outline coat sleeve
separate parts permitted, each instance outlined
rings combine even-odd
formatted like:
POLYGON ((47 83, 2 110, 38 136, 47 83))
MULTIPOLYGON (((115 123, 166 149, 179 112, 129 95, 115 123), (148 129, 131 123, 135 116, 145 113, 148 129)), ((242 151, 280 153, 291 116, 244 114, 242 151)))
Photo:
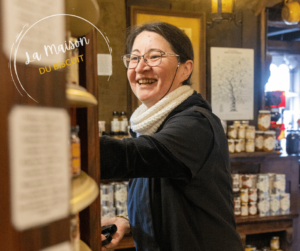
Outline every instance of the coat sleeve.
POLYGON ((162 130, 150 136, 143 135, 137 138, 128 138, 120 140, 115 139, 105 136, 100 137, 100 153, 101 175, 101 179, 130 178, 146 177, 151 178, 170 178, 185 179, 189 180, 200 167, 208 155, 212 147, 212 132, 208 121, 204 118, 200 118, 192 116, 183 117, 181 116, 175 116, 166 123, 162 130))

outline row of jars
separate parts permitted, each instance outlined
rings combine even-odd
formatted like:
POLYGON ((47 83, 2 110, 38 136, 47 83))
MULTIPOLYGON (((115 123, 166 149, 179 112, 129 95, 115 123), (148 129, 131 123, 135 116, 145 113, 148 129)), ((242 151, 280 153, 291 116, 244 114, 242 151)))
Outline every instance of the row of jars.
POLYGON ((100 185, 101 199, 100 201, 101 205, 101 217, 102 219, 115 217, 117 215, 127 216, 128 215, 127 210, 127 196, 128 182, 123 181, 125 182, 114 182, 107 184, 102 184, 100 185))
POLYGON ((275 146, 275 131, 264 131, 266 132, 260 131, 255 131, 254 138, 238 139, 228 139, 228 143, 229 153, 233 153, 248 152, 262 151, 269 152, 273 150, 275 146))
POLYGON ((279 251, 283 251, 280 248, 280 238, 277 236, 273 236, 270 241, 270 247, 264 247, 261 249, 257 249, 255 246, 251 245, 246 245, 244 251, 275 251, 273 250, 279 251))
POLYGON ((246 188, 248 189, 252 188, 253 189, 259 189, 260 192, 265 193, 285 193, 286 185, 286 181, 285 174, 270 173, 248 174, 243 174, 233 173, 231 174, 232 178, 232 182, 233 192, 236 193, 240 193, 240 189, 246 188))
POLYGON ((241 194, 234 194, 234 212, 235 216, 244 216, 253 215, 266 216, 273 215, 271 216, 277 215, 290 214, 290 194, 288 193, 277 194, 261 193, 257 193, 257 189, 245 189, 241 189, 241 194))

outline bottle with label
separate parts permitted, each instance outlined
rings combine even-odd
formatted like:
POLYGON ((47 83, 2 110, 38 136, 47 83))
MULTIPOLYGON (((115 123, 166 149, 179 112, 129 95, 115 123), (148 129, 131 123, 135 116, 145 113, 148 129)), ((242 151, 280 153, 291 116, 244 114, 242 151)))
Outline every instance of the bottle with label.
POLYGON ((121 115, 119 119, 120 123, 120 136, 125 137, 129 136, 128 135, 128 120, 126 114, 126 113, 127 112, 123 111, 122 110, 121 115))
POLYGON ((119 114, 116 110, 115 112, 114 110, 113 115, 111 123, 111 136, 115 138, 118 138, 120 130, 119 114))

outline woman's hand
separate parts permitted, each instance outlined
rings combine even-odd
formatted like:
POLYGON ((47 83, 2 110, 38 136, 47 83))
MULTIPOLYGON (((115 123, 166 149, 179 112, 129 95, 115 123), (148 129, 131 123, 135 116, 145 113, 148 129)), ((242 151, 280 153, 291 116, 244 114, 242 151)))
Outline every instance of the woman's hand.
MULTIPOLYGON (((115 217, 115 218, 101 220, 101 226, 109 225, 111 224, 115 224, 117 227, 117 231, 112 237, 112 242, 102 247, 102 251, 106 251, 106 250, 115 248, 119 243, 121 241, 125 234, 129 234, 130 232, 130 225, 128 220, 119 217, 115 217)), ((102 240, 104 240, 106 239, 104 235, 101 235, 102 240)))

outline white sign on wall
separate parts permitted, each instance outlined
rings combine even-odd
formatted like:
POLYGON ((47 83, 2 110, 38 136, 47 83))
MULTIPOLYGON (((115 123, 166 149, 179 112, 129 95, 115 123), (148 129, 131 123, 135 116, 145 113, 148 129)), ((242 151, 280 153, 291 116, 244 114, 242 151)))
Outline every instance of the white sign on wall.
POLYGON ((213 112, 222 120, 253 120, 254 98, 254 49, 227 48, 211 47, 211 88, 212 96, 211 100, 213 112))

